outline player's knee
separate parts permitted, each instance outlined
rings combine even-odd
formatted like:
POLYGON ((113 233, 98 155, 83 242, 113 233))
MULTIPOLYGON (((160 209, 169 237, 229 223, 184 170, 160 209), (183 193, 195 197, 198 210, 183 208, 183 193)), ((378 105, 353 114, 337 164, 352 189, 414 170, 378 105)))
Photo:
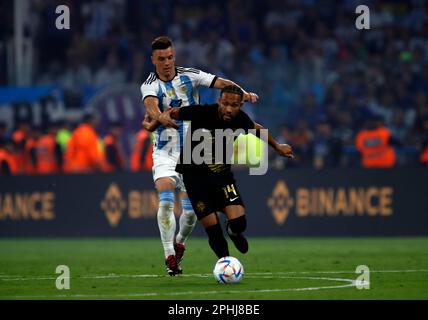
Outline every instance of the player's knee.
POLYGON ((166 191, 169 191, 173 193, 176 186, 176 184, 174 180, 168 177, 162 177, 164 178, 160 178, 155 181, 155 186, 159 194, 166 191))
POLYGON ((192 224, 196 222, 197 218, 195 214, 189 198, 183 198, 181 199, 182 211, 182 216, 183 214, 188 224, 192 224))
POLYGON ((169 211, 173 210, 174 206, 174 192, 170 190, 166 190, 166 191, 159 192, 159 214, 168 214, 169 211))
POLYGON ((235 234, 243 233, 246 229, 247 224, 246 217, 245 215, 236 218, 228 220, 228 230, 235 234))
POLYGON ((190 225, 195 224, 197 220, 197 218, 194 212, 192 211, 183 211, 184 218, 187 224, 190 225))

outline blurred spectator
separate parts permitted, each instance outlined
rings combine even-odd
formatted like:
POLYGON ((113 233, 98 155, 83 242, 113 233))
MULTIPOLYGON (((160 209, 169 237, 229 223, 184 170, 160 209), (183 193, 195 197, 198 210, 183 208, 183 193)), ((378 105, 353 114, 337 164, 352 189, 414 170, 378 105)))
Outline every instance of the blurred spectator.
POLYGON ((315 95, 311 93, 303 94, 302 101, 302 105, 298 105, 297 108, 294 108, 294 114, 290 114, 289 120, 292 120, 292 122, 296 122, 299 119, 304 119, 310 129, 313 130, 318 122, 323 116, 324 112, 321 107, 317 104, 315 95))
POLYGON ((145 70, 145 61, 144 56, 142 52, 134 52, 132 59, 132 64, 130 68, 128 78, 131 83, 141 85, 142 82, 144 82, 145 70))
POLYGON ((104 171, 107 172, 122 171, 125 167, 125 162, 123 150, 120 144, 120 140, 123 128, 120 122, 111 122, 108 127, 108 132, 104 138, 104 171))
POLYGON ((96 73, 94 82, 96 86, 101 87, 125 82, 125 74, 123 70, 119 67, 117 55, 113 52, 110 52, 107 57, 106 61, 106 65, 101 67, 96 73))
POLYGON ((300 166, 306 166, 311 165, 311 146, 313 138, 313 132, 309 129, 308 124, 305 119, 302 118, 298 120, 294 130, 291 136, 290 144, 293 148, 294 158, 296 164, 300 166))
POLYGON ((54 60, 49 63, 47 67, 47 71, 45 73, 41 74, 37 80, 37 84, 40 85, 60 85, 62 80, 63 74, 63 70, 60 62, 56 60, 54 60))
POLYGON ((83 62, 82 58, 70 51, 68 55, 67 68, 60 81, 63 86, 64 90, 64 97, 66 106, 77 107, 82 104, 83 91, 84 87, 92 84, 92 75, 90 70, 83 62))
MULTIPOLYGON (((276 152, 271 148, 268 149, 269 158, 273 157, 275 159, 270 163, 272 164, 274 168, 279 170, 284 169, 285 166, 289 164, 295 164, 294 160, 290 161, 289 159, 282 157, 278 156, 276 152)), ((278 135, 276 137, 277 142, 281 144, 291 144, 292 138, 292 133, 291 129, 287 126, 283 126, 279 127, 278 131, 278 135)), ((294 151, 294 145, 293 147, 293 153, 294 151)))
POLYGON ((31 170, 30 155, 28 151, 27 144, 27 140, 31 132, 31 125, 29 121, 25 120, 22 120, 18 122, 17 128, 13 131, 12 136, 12 141, 15 147, 13 148, 16 159, 17 174, 23 174, 27 173, 31 170))
POLYGON ((29 159, 30 160, 26 160, 26 164, 25 171, 26 174, 33 174, 37 173, 36 171, 37 165, 37 161, 36 154, 35 150, 39 140, 42 133, 42 131, 41 127, 37 126, 32 126, 25 144, 25 159, 29 159))
POLYGON ((390 131, 385 127, 380 117, 379 116, 375 116, 366 122, 366 127, 357 133, 355 141, 356 147, 361 155, 361 163, 364 168, 390 168, 396 165, 396 155, 392 145, 391 147, 392 137, 390 131))
POLYGON ((64 171, 71 173, 87 173, 99 171, 102 171, 103 165, 103 151, 99 143, 98 136, 95 130, 97 122, 96 116, 89 114, 84 116, 83 121, 73 132, 68 144, 64 159, 64 171))
POLYGON ((39 138, 35 142, 31 150, 31 155, 33 160, 34 170, 35 174, 53 174, 62 172, 63 162, 63 158, 62 151, 60 145, 56 141, 56 136, 58 129, 57 124, 51 124, 39 138))
POLYGON ((6 123, 2 122, 0 122, 0 139, 2 140, 6 139, 7 131, 7 127, 6 123))
POLYGON ((391 131, 391 135, 399 141, 401 145, 405 144, 406 140, 407 140, 408 128, 406 125, 404 115, 404 111, 400 109, 396 109, 392 115, 391 125, 389 126, 391 131))
POLYGON ((422 122, 422 126, 424 130, 422 137, 421 151, 420 154, 419 161, 424 165, 428 165, 428 117, 425 117, 422 122))
POLYGON ((321 169, 327 167, 336 167, 340 166, 340 157, 342 153, 342 147, 340 139, 336 138, 333 134, 331 124, 327 120, 323 120, 318 123, 316 127, 316 132, 312 144, 312 148, 313 164, 314 168, 321 169))
POLYGON ((60 145, 62 153, 66 153, 65 152, 67 148, 68 142, 71 137, 72 133, 71 129, 71 125, 67 122, 63 120, 62 120, 58 122, 58 129, 56 137, 56 142, 60 145))
POLYGON ((0 138, 0 175, 10 175, 17 174, 18 170, 16 160, 13 153, 13 142, 4 138, 0 138))
POLYGON ((416 134, 421 134, 424 132, 423 121, 427 116, 428 118, 428 100, 427 96, 428 92, 426 93, 422 91, 420 91, 416 93, 415 98, 415 106, 416 110, 415 123, 415 128, 416 134))
POLYGON ((393 114, 396 107, 393 94, 392 92, 384 92, 381 98, 381 100, 379 104, 372 104, 369 108, 373 115, 374 114, 382 116, 382 117, 387 125, 390 126, 392 123, 393 114))
POLYGON ((135 172, 142 171, 147 171, 151 170, 153 166, 152 153, 152 144, 151 140, 150 133, 144 129, 142 129, 136 133, 136 138, 135 143, 133 147, 130 160, 131 171, 135 172))
POLYGON ((110 0, 103 1, 99 0, 96 0, 85 3, 82 7, 82 15, 86 22, 85 25, 85 37, 90 40, 97 40, 101 39, 107 35, 111 28, 115 14, 120 14, 116 11, 117 7, 115 5, 114 1, 110 0))

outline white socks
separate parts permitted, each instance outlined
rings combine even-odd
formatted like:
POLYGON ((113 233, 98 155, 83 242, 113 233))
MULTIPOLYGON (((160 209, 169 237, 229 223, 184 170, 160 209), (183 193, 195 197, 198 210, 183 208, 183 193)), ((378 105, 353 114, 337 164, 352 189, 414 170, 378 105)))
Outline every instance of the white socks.
MULTIPOLYGON (((170 190, 159 192, 159 207, 157 215, 157 219, 165 255, 166 258, 171 255, 175 255, 174 244, 174 239, 176 228, 176 221, 174 213, 174 192, 170 190)), ((181 201, 182 209, 182 213, 179 219, 179 224, 180 228, 176 238, 176 242, 183 244, 191 233, 196 223, 197 219, 190 202, 189 198, 183 198, 181 201)))
POLYGON ((159 207, 157 215, 157 219, 165 255, 166 258, 171 255, 175 255, 174 244, 174 238, 176 227, 176 222, 173 210, 174 210, 174 192, 169 190, 159 192, 159 207))
POLYGON ((191 233, 196 223, 197 219, 190 202, 188 198, 184 198, 181 200, 182 208, 182 213, 179 220, 180 229, 178 235, 177 233, 176 241, 179 243, 184 244, 186 240, 191 233))

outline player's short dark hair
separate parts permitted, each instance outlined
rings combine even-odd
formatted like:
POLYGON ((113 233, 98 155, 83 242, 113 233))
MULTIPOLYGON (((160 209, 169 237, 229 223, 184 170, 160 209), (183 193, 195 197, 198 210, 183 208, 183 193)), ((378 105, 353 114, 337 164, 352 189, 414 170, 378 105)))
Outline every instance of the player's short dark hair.
POLYGON ((242 89, 239 87, 235 85, 228 85, 221 89, 220 97, 224 93, 229 93, 238 94, 241 98, 242 99, 244 94, 242 89))
POLYGON ((151 45, 152 53, 156 50, 163 50, 173 46, 172 40, 167 36, 162 36, 158 37, 153 40, 151 45))

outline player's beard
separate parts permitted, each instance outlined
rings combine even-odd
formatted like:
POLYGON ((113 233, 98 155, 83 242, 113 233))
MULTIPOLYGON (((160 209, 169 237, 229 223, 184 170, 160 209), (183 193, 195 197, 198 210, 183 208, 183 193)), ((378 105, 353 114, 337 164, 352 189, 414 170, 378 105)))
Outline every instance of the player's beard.
POLYGON ((223 120, 226 121, 231 121, 232 120, 232 116, 231 115, 223 114, 223 120))

